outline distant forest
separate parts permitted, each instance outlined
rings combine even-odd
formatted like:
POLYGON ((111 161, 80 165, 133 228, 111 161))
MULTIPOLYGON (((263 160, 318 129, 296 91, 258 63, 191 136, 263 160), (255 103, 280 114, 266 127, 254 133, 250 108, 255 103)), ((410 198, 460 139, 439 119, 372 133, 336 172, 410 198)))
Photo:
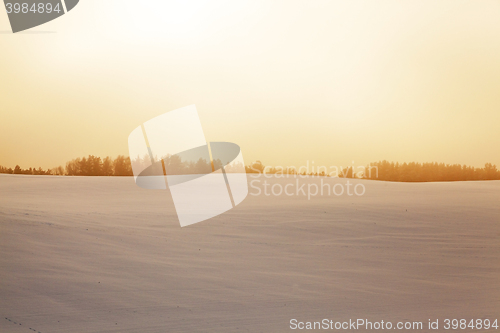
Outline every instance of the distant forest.
MULTIPOLYGON (((356 170, 350 167, 334 171, 317 168, 317 172, 307 173, 308 176, 317 176, 353 178, 401 182, 463 181, 482 180, 500 180, 500 172, 494 164, 486 163, 483 169, 469 166, 456 164, 452 165, 441 163, 397 163, 384 161, 371 163, 367 166, 356 170)), ((0 173, 10 174, 80 176, 133 176, 130 157, 120 155, 114 159, 109 156, 103 159, 89 154, 89 157, 77 158, 67 162, 65 167, 61 166, 46 170, 39 168, 22 169, 18 164, 14 169, 0 166, 0 173)), ((281 168, 266 166, 259 160, 245 167, 246 173, 262 173, 280 175, 298 175, 299 173, 295 168, 281 168)), ((193 165, 180 162, 179 167, 192 171, 193 165)), ((305 176, 306 171, 299 174, 305 176)))
POLYGON ((40 168, 36 169, 36 168, 23 169, 17 164, 14 169, 0 166, 0 173, 13 174, 42 175, 53 175, 76 176, 133 176, 130 158, 120 155, 114 159, 109 156, 103 159, 92 155, 87 156, 89 157, 77 158, 67 162, 65 167, 61 166, 51 169, 44 170, 40 168))
MULTIPOLYGON (((494 164, 486 163, 484 168, 477 168, 469 166, 456 164, 453 165, 441 163, 397 163, 385 161, 370 163, 368 166, 359 168, 347 167, 341 170, 316 167, 317 172, 313 173, 308 173, 309 176, 318 176, 365 179, 401 182, 425 182, 448 181, 496 180, 500 180, 500 172, 494 164)), ((285 174, 300 174, 293 168, 289 168, 285 169, 273 167, 265 166, 258 160, 246 168, 247 173, 285 174)), ((304 171, 300 175, 307 175, 304 171)))

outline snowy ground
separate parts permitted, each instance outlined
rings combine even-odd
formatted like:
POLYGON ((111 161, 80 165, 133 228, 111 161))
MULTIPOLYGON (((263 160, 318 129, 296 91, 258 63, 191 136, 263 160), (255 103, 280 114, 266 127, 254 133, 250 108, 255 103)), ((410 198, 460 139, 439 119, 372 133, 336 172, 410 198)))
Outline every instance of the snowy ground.
MULTIPOLYGON (((366 186, 365 196, 316 196, 309 200, 303 196, 248 196, 244 202, 224 215, 180 229, 169 192, 139 189, 131 178, 24 176, 0 175, 0 332, 290 332, 290 320, 319 321, 326 318, 336 321, 364 318, 374 321, 423 321, 450 318, 500 318, 500 182, 432 183, 416 184, 358 181, 366 186)), ((270 183, 286 184, 290 179, 270 179, 270 183)), ((347 182, 339 179, 326 179, 331 184, 347 182)))

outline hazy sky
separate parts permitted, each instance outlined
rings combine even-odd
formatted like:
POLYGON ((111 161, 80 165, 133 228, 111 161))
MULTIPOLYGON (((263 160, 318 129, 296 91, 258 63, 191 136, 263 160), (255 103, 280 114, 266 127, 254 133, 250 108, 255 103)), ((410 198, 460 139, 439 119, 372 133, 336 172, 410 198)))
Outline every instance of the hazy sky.
POLYGON ((500 164, 500 1, 373 1, 308 1, 181 1, 81 0, 79 5, 63 17, 25 33, 11 34, 6 12, 0 9, 0 165, 48 168, 63 164, 70 159, 91 154, 100 156, 128 154, 127 139, 132 130, 146 121, 165 112, 196 103, 207 141, 228 141, 240 144, 246 163, 259 159, 266 165, 303 165, 308 160, 324 165, 364 164, 380 160, 458 163, 481 166, 486 162, 500 164))

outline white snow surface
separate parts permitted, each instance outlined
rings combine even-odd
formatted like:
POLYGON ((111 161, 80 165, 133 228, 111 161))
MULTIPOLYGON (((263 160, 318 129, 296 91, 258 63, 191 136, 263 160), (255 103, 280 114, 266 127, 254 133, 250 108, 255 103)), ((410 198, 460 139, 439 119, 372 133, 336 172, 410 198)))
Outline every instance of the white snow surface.
MULTIPOLYGON (((254 196, 255 190, 238 206, 224 214, 181 229, 169 191, 140 189, 131 177, 73 177, 0 175, 0 332, 290 332, 290 319, 301 321, 347 321, 361 318, 373 321, 422 321, 451 319, 500 318, 500 182, 402 183, 350 180, 367 188, 364 196, 316 196, 309 200, 303 196, 254 196)), ((296 180, 270 178, 268 183, 285 185, 296 180)), ((326 178, 324 182, 345 184, 347 180, 326 178)), ((304 183, 319 183, 317 179, 300 179, 304 183)))

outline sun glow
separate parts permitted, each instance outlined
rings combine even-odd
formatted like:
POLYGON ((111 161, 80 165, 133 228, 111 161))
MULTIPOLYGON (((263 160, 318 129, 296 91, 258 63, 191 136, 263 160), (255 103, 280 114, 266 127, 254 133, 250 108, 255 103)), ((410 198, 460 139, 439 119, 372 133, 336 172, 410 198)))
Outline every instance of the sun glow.
POLYGON ((246 5, 246 1, 237 1, 221 0, 217 1, 201 0, 186 1, 182 0, 151 0, 139 3, 131 0, 102 0, 93 2, 95 16, 98 27, 105 34, 113 38, 126 39, 134 38, 142 42, 154 39, 183 41, 191 42, 207 33, 213 32, 217 25, 218 20, 222 17, 226 19, 237 12, 241 12, 246 5))

